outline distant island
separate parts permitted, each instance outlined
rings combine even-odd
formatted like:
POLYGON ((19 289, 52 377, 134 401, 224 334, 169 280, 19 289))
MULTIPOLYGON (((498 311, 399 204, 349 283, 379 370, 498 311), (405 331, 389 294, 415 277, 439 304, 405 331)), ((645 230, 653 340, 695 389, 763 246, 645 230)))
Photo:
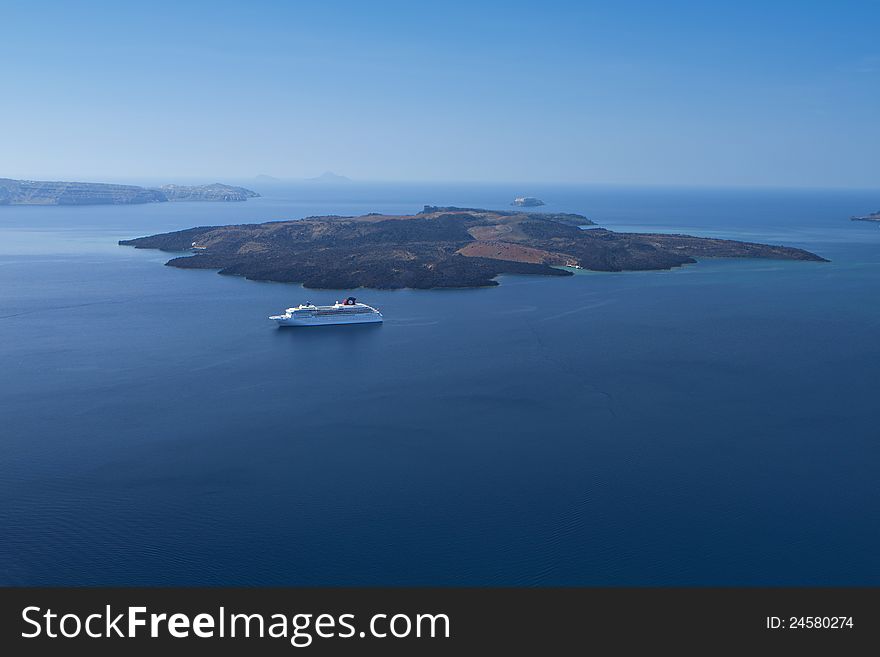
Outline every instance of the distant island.
POLYGON ((519 207, 536 207, 546 205, 543 201, 535 197, 518 197, 510 204, 519 207))
POLYGON ((309 182, 330 183, 347 183, 352 182, 351 179, 343 175, 340 175, 330 171, 327 171, 316 177, 308 178, 304 179, 309 182))
POLYGON ((18 180, 0 178, 0 205, 84 205, 107 204, 137 204, 176 201, 241 201, 260 196, 258 193, 241 187, 235 187, 218 183, 198 186, 167 185, 157 188, 147 188, 138 186, 100 183, 76 182, 58 182, 18 180))
POLYGON ((878 211, 867 215, 859 216, 852 216, 851 219, 853 221, 861 221, 876 222, 880 222, 880 211, 878 211))
POLYGON ((242 187, 236 187, 218 183, 196 186, 164 185, 158 189, 166 196, 168 201, 215 201, 238 202, 245 201, 249 198, 260 197, 258 193, 242 187))
POLYGON ((497 285, 496 276, 507 273, 567 276, 573 273, 568 267, 599 271, 664 270, 695 262, 695 258, 728 257, 826 261, 819 256, 802 249, 683 235, 618 233, 599 228, 582 229, 594 222, 577 214, 485 210, 468 208, 427 206, 419 214, 398 216, 375 213, 362 216, 328 216, 255 224, 203 227, 120 241, 121 245, 169 251, 197 250, 197 255, 172 258, 166 265, 192 269, 219 269, 221 274, 238 275, 257 280, 302 283, 305 287, 337 289, 471 287, 497 285))

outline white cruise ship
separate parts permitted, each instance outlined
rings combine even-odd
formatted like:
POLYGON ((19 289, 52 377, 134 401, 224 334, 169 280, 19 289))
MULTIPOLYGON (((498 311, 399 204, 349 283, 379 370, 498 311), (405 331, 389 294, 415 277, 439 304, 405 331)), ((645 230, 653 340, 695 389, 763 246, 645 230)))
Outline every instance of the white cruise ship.
POLYGON ((378 323, 383 321, 383 316, 377 309, 362 303, 358 303, 354 297, 349 297, 343 302, 337 301, 334 305, 324 306, 317 306, 308 302, 295 307, 288 308, 284 314, 270 316, 269 319, 277 322, 279 326, 313 326, 347 324, 378 323))

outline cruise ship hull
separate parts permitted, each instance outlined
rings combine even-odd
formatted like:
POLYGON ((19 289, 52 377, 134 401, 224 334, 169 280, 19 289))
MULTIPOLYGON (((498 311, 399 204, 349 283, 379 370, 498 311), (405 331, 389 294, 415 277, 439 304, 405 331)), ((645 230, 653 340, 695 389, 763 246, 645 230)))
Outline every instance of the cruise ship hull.
POLYGON ((288 317, 283 315, 269 317, 280 326, 321 326, 351 324, 381 323, 383 319, 381 315, 375 314, 365 315, 331 317, 313 318, 296 318, 288 317))

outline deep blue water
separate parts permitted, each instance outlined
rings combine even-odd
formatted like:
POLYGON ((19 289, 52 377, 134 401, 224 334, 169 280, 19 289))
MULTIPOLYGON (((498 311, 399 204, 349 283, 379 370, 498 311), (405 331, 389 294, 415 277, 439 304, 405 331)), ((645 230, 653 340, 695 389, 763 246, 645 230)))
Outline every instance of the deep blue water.
POLYGON ((0 584, 452 585, 880 585, 880 226, 847 221, 847 216, 880 208, 880 193, 814 191, 355 185, 263 188, 267 197, 242 204, 168 204, 128 207, 0 207, 0 584), (317 291, 163 267, 169 255, 116 246, 118 239, 191 226, 373 211, 411 212, 428 203, 499 207, 523 192, 546 198, 549 210, 581 211, 609 228, 686 232, 802 246, 831 259, 832 263, 714 260, 670 272, 579 274, 571 278, 503 277, 497 288, 454 291, 358 291, 357 297, 384 310, 382 326, 277 330, 265 316, 301 301, 330 302, 352 291, 317 291))

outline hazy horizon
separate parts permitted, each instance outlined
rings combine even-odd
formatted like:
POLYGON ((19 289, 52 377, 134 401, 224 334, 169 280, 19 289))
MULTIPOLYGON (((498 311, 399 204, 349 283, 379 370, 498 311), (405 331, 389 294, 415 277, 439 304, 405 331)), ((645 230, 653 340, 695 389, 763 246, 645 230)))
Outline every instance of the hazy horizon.
POLYGON ((650 3, 443 3, 426 7, 393 1, 380 6, 338 2, 306 6, 261 2, 238 5, 154 3, 148 6, 118 6, 112 3, 14 3, 4 7, 4 96, 0 116, 6 129, 0 157, 0 177, 137 183, 201 181, 242 182, 263 174, 289 180, 318 176, 328 170, 360 182, 547 184, 608 184, 629 186, 878 188, 880 47, 875 39, 880 7, 875 1, 846 3, 743 3, 724 7, 693 2, 650 3))
POLYGON ((203 176, 193 175, 185 176, 163 175, 138 176, 114 175, 84 177, 73 174, 65 176, 18 176, 0 172, 0 178, 52 182, 100 183, 156 187, 167 184, 200 185, 218 183, 236 186, 267 188, 304 187, 315 189, 342 190, 348 188, 392 186, 459 187, 478 186, 506 187, 517 188, 518 194, 527 195, 539 189, 564 188, 627 188, 643 190, 655 189, 659 190, 750 191, 801 191, 834 192, 857 191, 873 192, 880 191, 880 185, 869 186, 839 185, 732 184, 659 182, 623 182, 499 180, 413 179, 371 179, 349 178, 343 182, 328 182, 314 180, 319 176, 282 177, 260 174, 245 177, 229 175, 203 176), (265 175, 276 180, 259 179, 265 175))

